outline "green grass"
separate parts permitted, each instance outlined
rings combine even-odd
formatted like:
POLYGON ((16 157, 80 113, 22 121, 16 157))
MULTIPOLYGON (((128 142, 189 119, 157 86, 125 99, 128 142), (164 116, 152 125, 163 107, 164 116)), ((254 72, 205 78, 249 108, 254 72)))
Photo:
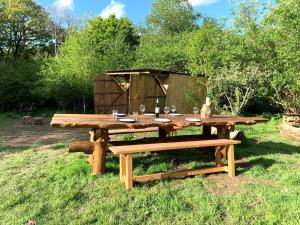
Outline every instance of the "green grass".
MULTIPOLYGON (((210 191, 209 186, 218 185, 208 176, 199 176, 191 178, 150 182, 136 185, 132 191, 127 191, 124 186, 120 184, 118 173, 118 160, 116 156, 108 155, 107 172, 104 176, 92 177, 90 166, 85 162, 86 156, 82 154, 68 154, 66 143, 60 143, 39 151, 39 146, 24 146, 12 147, 6 146, 4 142, 0 143, 0 224, 26 224, 30 219, 35 220, 39 224, 132 224, 222 224, 280 224, 295 225, 300 223, 300 144, 280 137, 278 127, 281 119, 275 118, 269 122, 250 126, 238 126, 238 129, 243 130, 247 136, 247 140, 245 144, 236 148, 236 160, 245 162, 237 165, 237 182, 239 182, 239 190, 233 193, 227 192, 226 186, 223 193, 219 194, 210 191), (238 180, 244 178, 243 183, 238 180)), ((135 167, 134 174, 141 174, 172 170, 178 167, 196 168, 211 165, 206 154, 196 151, 155 154, 151 155, 143 154, 134 157, 135 167)), ((197 133, 196 127, 183 131, 185 133, 197 133)), ((229 190, 232 183, 228 182, 229 190)), ((134 138, 130 136, 128 140, 134 138)))

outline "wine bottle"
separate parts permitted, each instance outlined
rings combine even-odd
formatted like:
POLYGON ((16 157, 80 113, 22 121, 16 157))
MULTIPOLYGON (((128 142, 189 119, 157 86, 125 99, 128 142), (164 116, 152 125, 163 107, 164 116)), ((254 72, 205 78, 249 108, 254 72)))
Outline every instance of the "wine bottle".
POLYGON ((159 117, 160 109, 159 101, 157 98, 156 102, 155 111, 155 117, 158 118, 159 117))

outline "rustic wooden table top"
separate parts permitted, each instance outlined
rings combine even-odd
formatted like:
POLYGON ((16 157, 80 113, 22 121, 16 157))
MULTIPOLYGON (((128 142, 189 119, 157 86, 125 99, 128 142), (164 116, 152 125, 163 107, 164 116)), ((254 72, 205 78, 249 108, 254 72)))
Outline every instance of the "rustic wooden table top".
MULTIPOLYGON (((155 117, 139 115, 137 121, 133 123, 129 123, 121 122, 116 119, 112 118, 112 115, 96 114, 55 114, 52 119, 51 123, 51 127, 66 128, 94 128, 113 129, 130 128, 135 129, 151 127, 178 127, 182 128, 192 126, 222 126, 240 124, 255 124, 259 122, 266 122, 269 120, 265 118, 249 117, 233 116, 215 115, 211 118, 201 118, 198 116, 196 117, 202 121, 199 122, 190 122, 184 119, 189 118, 195 118, 195 115, 191 114, 185 114, 181 116, 160 115, 160 118, 167 118, 172 121, 164 123, 155 120, 155 117)), ((133 116, 131 115, 119 118, 133 118, 133 116)))

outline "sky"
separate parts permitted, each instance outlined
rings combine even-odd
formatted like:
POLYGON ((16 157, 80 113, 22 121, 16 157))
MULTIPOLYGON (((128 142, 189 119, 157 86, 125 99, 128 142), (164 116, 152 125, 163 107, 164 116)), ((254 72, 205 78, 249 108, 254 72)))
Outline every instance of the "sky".
MULTIPOLYGON (((61 11, 66 11, 71 14, 78 18, 88 15, 107 17, 111 14, 115 14, 118 18, 124 16, 128 17, 136 24, 144 24, 145 18, 149 14, 151 10, 151 6, 154 0, 36 0, 36 2, 44 6, 45 8, 54 7, 61 11)), ((217 19, 221 19, 226 17, 230 17, 230 5, 227 0, 189 0, 193 7, 196 12, 200 12, 207 16, 213 17, 217 19)))

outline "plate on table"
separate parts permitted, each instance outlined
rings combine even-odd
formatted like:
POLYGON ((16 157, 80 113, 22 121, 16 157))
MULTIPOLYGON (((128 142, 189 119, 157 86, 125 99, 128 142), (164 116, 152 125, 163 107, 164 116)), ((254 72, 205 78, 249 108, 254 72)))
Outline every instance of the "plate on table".
POLYGON ((133 123, 137 120, 130 118, 122 118, 118 119, 118 121, 123 122, 129 123, 133 123))
POLYGON ((189 122, 201 122, 201 120, 196 118, 186 118, 185 120, 189 122))
POLYGON ((121 117, 126 116, 128 114, 122 113, 117 113, 116 116, 121 117))
POLYGON ((155 121, 162 122, 170 122, 172 121, 166 118, 158 118, 156 119, 155 120, 155 121))
POLYGON ((146 116, 155 116, 155 114, 153 113, 146 113, 142 115, 146 116))
POLYGON ((173 116, 182 116, 182 114, 176 113, 171 113, 168 115, 173 116))

